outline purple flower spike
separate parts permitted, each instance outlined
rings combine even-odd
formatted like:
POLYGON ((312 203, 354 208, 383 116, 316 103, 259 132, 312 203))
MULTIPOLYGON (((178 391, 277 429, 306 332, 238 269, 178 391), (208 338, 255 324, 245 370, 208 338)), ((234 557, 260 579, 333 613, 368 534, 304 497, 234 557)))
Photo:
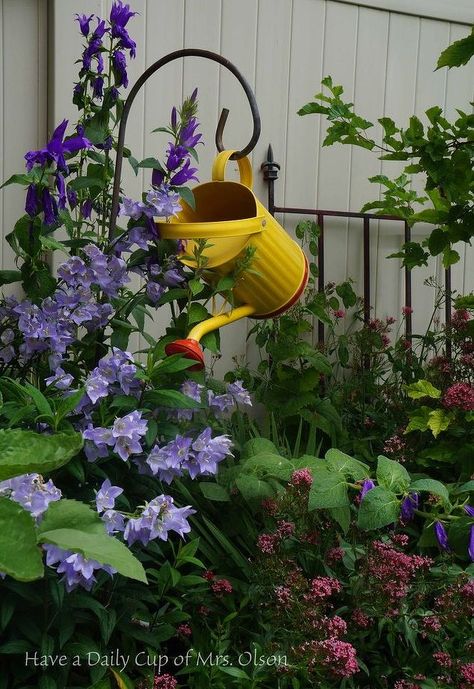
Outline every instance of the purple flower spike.
POLYGON ((410 521, 413 517, 416 509, 418 509, 419 501, 419 497, 417 493, 413 493, 405 498, 401 504, 401 518, 402 522, 406 523, 410 521))
POLYGON ((468 553, 470 558, 473 563, 474 561, 474 524, 470 529, 470 536, 469 540, 468 553))
POLYGON ((126 60, 124 53, 118 50, 113 53, 112 61, 115 77, 115 84, 118 88, 123 85, 126 88, 128 85, 128 77, 126 69, 127 65, 126 60))
POLYGON ((450 548, 448 540, 448 536, 446 530, 444 526, 441 522, 437 521, 434 524, 435 535, 440 548, 448 552, 450 551, 450 548))
POLYGON ((363 483, 360 495, 361 499, 365 498, 364 497, 367 493, 368 492, 375 487, 375 483, 370 479, 366 479, 363 483))

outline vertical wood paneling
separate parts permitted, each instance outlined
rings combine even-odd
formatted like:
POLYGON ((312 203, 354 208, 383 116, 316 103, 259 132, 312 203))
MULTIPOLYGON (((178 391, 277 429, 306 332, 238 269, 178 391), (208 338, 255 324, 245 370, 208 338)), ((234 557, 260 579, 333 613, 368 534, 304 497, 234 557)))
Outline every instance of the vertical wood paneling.
MULTIPOLYGON (((0 5, 0 128, 1 164, 0 173, 3 181, 13 174, 24 170, 24 155, 27 150, 37 148, 44 143, 46 132, 46 17, 46 3, 42 0, 24 0, 20 3, 13 0, 1 0, 0 5)), ((22 187, 13 185, 0 190, 0 215, 1 221, 0 262, 3 268, 12 268, 13 254, 4 238, 13 228, 14 223, 24 212, 24 192, 22 187)))
MULTIPOLYGON (((136 0, 132 7, 140 13, 130 23, 130 32, 138 44, 137 59, 129 64, 130 83, 155 59, 184 46, 215 50, 234 62, 255 89, 262 119, 262 135, 253 155, 256 194, 266 200, 266 191, 259 170, 270 141, 282 169, 276 187, 276 203, 344 210, 359 210, 364 202, 376 198, 379 190, 366 179, 379 172, 395 177, 404 164, 380 162, 376 153, 342 146, 321 148, 327 126, 319 116, 298 117, 297 110, 320 89, 321 77, 329 74, 344 87, 347 99, 354 101, 357 112, 372 121, 385 114, 404 127, 413 112, 421 116, 427 107, 444 103, 450 118, 458 107, 467 109, 473 96, 472 67, 434 72, 436 59, 446 44, 467 34, 469 27, 324 0, 136 0)), ((46 138, 46 0, 0 0, 0 143, 3 151, 0 172, 3 179, 22 168, 24 150, 41 146, 46 138)), ((163 154, 167 137, 150 131, 168 122, 170 107, 199 86, 199 113, 206 145, 200 148, 200 180, 207 181, 215 152, 214 133, 221 107, 231 110, 223 141, 229 148, 243 146, 250 136, 252 123, 245 98, 234 78, 220 67, 202 59, 190 58, 169 65, 150 81, 134 103, 127 131, 127 144, 137 158, 163 154)), ((112 0, 53 0, 48 4, 53 14, 49 71, 49 132, 65 116, 73 124, 78 114, 71 102, 71 90, 79 67, 73 63, 81 53, 82 40, 73 16, 77 12, 104 15, 110 11, 112 0)), ((403 281, 398 261, 385 259, 403 243, 398 224, 378 223, 372 229, 372 301, 378 316, 399 314, 403 301, 403 281)), ((362 293, 362 229, 357 222, 327 221, 326 280, 340 281, 350 276, 355 278, 357 292, 362 293)), ((231 363, 231 358, 245 355, 246 323, 240 323, 222 330, 224 356, 214 369, 219 376, 231 363)), ((432 291, 422 285, 423 278, 437 271, 435 260, 426 271, 413 271, 416 326, 422 328, 433 301, 432 291)), ((4 236, 22 211, 24 194, 13 186, 0 194, 0 214, 4 236)), ((462 293, 474 289, 473 249, 461 247, 463 262, 453 270, 454 287, 462 293)), ((136 197, 149 186, 149 172, 144 171, 136 178, 126 162, 122 181, 125 193, 136 197)), ((156 334, 163 331, 169 314, 162 308, 149 328, 156 334)), ((0 263, 11 267, 12 256, 4 241, 0 243, 0 263)), ((298 219, 289 216, 283 220, 291 232, 298 219)), ((236 174, 234 164, 228 174, 236 174)))

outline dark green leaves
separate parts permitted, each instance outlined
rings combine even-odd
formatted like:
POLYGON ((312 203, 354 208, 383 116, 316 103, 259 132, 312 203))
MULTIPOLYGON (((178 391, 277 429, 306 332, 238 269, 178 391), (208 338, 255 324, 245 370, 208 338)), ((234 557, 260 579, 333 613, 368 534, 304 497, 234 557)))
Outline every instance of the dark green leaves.
POLYGON ((398 520, 400 509, 400 503, 395 493, 381 486, 378 486, 368 491, 364 497, 359 508, 358 519, 358 525, 361 529, 370 530, 381 528, 390 524, 394 523, 398 520))

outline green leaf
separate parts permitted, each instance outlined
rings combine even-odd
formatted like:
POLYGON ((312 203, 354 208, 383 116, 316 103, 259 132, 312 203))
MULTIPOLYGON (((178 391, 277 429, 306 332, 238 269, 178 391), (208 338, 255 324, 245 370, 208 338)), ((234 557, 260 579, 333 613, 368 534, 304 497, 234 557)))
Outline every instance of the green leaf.
POLYGON ((288 481, 293 471, 293 466, 291 462, 277 454, 273 454, 268 452, 262 452, 247 459, 240 465, 243 472, 252 474, 258 476, 272 476, 288 481))
POLYGON ((31 581, 43 577, 43 566, 41 550, 37 547, 34 521, 30 513, 12 500, 1 497, 0 502, 0 571, 5 573, 20 581, 31 581))
POLYGON ((349 308, 355 305, 357 301, 357 296, 354 291, 349 281, 347 281, 337 286, 336 287, 336 292, 342 300, 344 304, 345 308, 349 308))
POLYGON ((448 68, 457 67, 467 64, 474 54, 474 32, 470 35, 457 41, 456 41, 443 51, 440 56, 437 63, 437 69, 447 66, 448 68))
POLYGON ((428 492, 442 497, 445 502, 449 504, 449 494, 448 490, 444 484, 436 480, 432 479, 419 479, 410 484, 410 491, 419 492, 428 492))
POLYGON ((40 414, 51 419, 53 418, 53 411, 48 401, 41 391, 37 388, 29 383, 25 383, 25 388, 28 392, 40 414))
POLYGON ((105 184, 104 180, 97 178, 90 177, 86 176, 81 176, 74 179, 70 182, 68 186, 74 190, 79 191, 77 190, 87 189, 95 187, 100 189, 104 188, 105 184))
POLYGON ((432 432, 434 437, 437 438, 440 433, 448 428, 450 424, 453 419, 453 414, 442 409, 438 409, 430 411, 427 426, 432 432))
POLYGON ((428 423, 429 415, 431 411, 429 407, 423 406, 414 411, 409 413, 409 422, 404 432, 404 434, 417 430, 422 431, 426 431, 428 427, 428 423))
POLYGON ((366 530, 378 529, 393 523, 399 519, 400 505, 399 500, 395 494, 381 486, 377 486, 368 491, 362 500, 359 508, 358 519, 358 524, 359 528, 366 530))
POLYGON ((78 453, 82 447, 83 441, 81 434, 77 433, 59 433, 51 435, 38 434, 32 431, 19 429, 2 429, 0 433, 0 481, 26 473, 38 472, 44 474, 62 466, 78 453))
POLYGON ((460 254, 456 250, 449 248, 451 247, 446 247, 443 252, 443 265, 446 269, 460 260, 460 254))
POLYGON ((209 314, 205 307, 201 304, 196 302, 192 302, 190 306, 188 312, 188 323, 189 325, 206 320, 209 316, 209 314))
POLYGON ((251 502, 274 496, 275 492, 271 485, 269 483, 254 476, 246 475, 241 475, 236 479, 235 483, 245 500, 251 502))
POLYGON ((424 397, 428 397, 434 399, 439 399, 441 396, 441 390, 433 386, 429 381, 425 380, 420 380, 416 382, 405 387, 409 397, 413 399, 419 399, 424 397))
POLYGON ((457 493, 470 492, 474 492, 474 480, 471 480, 463 484, 458 488, 457 488, 455 492, 457 493))
POLYGON ((176 189, 180 197, 181 197, 194 211, 196 207, 194 195, 192 189, 185 187, 177 187, 176 189))
POLYGON ((40 235, 39 239, 41 244, 45 249, 50 250, 58 250, 63 252, 69 256, 69 253, 66 246, 61 242, 57 240, 50 236, 40 235))
POLYGON ((40 536, 45 532, 66 528, 92 533, 104 534, 104 524, 97 512, 88 505, 79 501, 67 499, 63 499, 59 501, 51 503, 45 513, 42 520, 38 526, 38 533, 40 536))
POLYGON ((350 526, 351 518, 351 512, 350 507, 344 507, 340 508, 333 508, 329 510, 331 516, 341 527, 345 535, 348 531, 350 526))
POLYGON ((22 275, 20 271, 16 270, 0 270, 0 286, 7 284, 9 284, 20 281, 22 279, 22 275))
POLYGON ((382 456, 378 456, 378 461, 376 475, 378 483, 388 490, 398 493, 406 491, 411 481, 408 471, 400 463, 382 456))
POLYGON ((89 533, 85 531, 74 530, 69 528, 64 528, 43 532, 40 536, 40 542, 53 544, 64 549, 80 553, 85 557, 95 560, 102 564, 106 564, 112 567, 125 576, 142 582, 147 583, 146 575, 142 565, 132 554, 125 545, 115 538, 104 533, 89 533))
POLYGON ((308 510, 320 509, 341 508, 349 506, 349 498, 347 488, 347 482, 345 476, 340 473, 334 473, 323 469, 315 473, 312 485, 309 493, 308 510))
POLYGON ((32 180, 31 176, 26 174, 14 174, 6 181, 1 185, 0 184, 0 189, 6 186, 13 184, 20 184, 25 186, 31 184, 32 180))
POLYGON ((185 370, 189 368, 195 364, 195 362, 185 358, 180 354, 174 354, 156 363, 153 368, 151 375, 152 381, 160 377, 160 376, 185 370))
POLYGON ((216 483, 208 482, 200 482, 199 486, 205 498, 212 501, 223 502, 229 502, 230 498, 228 492, 220 485, 216 483))
POLYGON ((249 440, 244 444, 241 454, 241 458, 244 459, 253 456, 262 452, 268 452, 272 454, 278 454, 278 451, 274 443, 269 440, 269 439, 261 437, 257 437, 249 440))
POLYGON ((340 472, 346 476, 355 480, 365 479, 369 474, 369 467, 360 461, 349 456, 336 448, 331 448, 326 453, 325 457, 328 467, 334 471, 340 472))
POLYGON ((191 409, 202 408, 203 404, 178 391, 172 390, 164 390, 154 390, 146 392, 143 398, 145 403, 153 405, 156 407, 163 407, 179 409, 191 409))

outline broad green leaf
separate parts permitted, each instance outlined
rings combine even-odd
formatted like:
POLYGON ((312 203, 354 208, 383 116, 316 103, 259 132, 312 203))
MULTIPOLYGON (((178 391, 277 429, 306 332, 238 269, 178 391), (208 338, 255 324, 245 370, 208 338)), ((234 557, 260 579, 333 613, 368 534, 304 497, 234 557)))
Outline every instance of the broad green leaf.
POLYGON ((428 397, 434 399, 439 399, 441 396, 441 390, 433 386, 429 381, 425 380, 420 380, 416 382, 407 386, 406 389, 408 396, 413 399, 419 399, 424 397, 428 397))
POLYGON ((251 502, 274 496, 275 492, 270 484, 266 481, 262 480, 255 476, 246 475, 242 475, 237 478, 235 482, 238 489, 246 501, 251 502))
POLYGON ((366 478, 369 474, 369 467, 360 461, 349 456, 336 448, 332 448, 327 451, 325 458, 329 468, 334 471, 340 472, 348 477, 358 480, 366 478))
POLYGON ((30 513, 13 501, 7 498, 0 498, 0 571, 5 573, 20 581, 30 581, 43 577, 43 566, 41 550, 37 547, 34 521, 30 513))
POLYGON ((303 455, 296 459, 292 460, 292 463, 295 470, 304 468, 308 468, 313 474, 322 470, 327 471, 327 465, 324 459, 315 457, 310 455, 303 455))
POLYGON ((409 473, 399 462, 389 459, 381 455, 378 457, 378 461, 376 473, 377 480, 380 486, 382 486, 388 490, 398 493, 406 491, 410 484, 411 480, 409 473))
POLYGON ((342 508, 349 506, 349 498, 347 488, 347 482, 345 476, 340 473, 336 473, 325 470, 321 470, 314 474, 313 482, 309 493, 308 510, 321 509, 342 508))
POLYGON ((257 437, 249 440, 244 444, 241 455, 242 459, 248 458, 254 455, 260 454, 262 452, 268 452, 272 454, 278 454, 278 451, 274 443, 269 440, 269 439, 261 437, 257 437))
POLYGON ((423 406, 413 412, 409 412, 409 422, 403 434, 407 434, 413 431, 418 430, 422 432, 428 430, 428 425, 429 415, 432 410, 429 407, 423 406))
POLYGON ((463 484, 458 488, 457 488, 455 492, 457 493, 470 492, 474 492, 474 480, 471 480, 463 484))
POLYGON ((291 462, 277 454, 273 454, 268 452, 262 452, 245 460, 241 465, 242 471, 246 473, 258 476, 271 475, 286 481, 289 480, 293 471, 293 467, 291 462))
POLYGON ((114 678, 116 683, 117 689, 134 689, 135 684, 125 673, 115 669, 111 668, 110 667, 110 671, 114 678))
POLYGON ((427 426, 432 432, 434 437, 437 438, 440 433, 448 428, 450 424, 453 419, 453 414, 442 409, 438 409, 430 411, 427 426))
POLYGON ((38 472, 44 474, 62 466, 78 453, 82 447, 83 441, 81 434, 77 433, 59 433, 52 435, 38 434, 32 431, 19 429, 2 429, 0 433, 0 481, 26 473, 38 472))
POLYGON ((445 485, 437 480, 431 479, 419 479, 410 484, 410 491, 419 492, 428 492, 442 497, 445 502, 449 504, 449 492, 445 485))
POLYGON ((398 521, 400 510, 400 503, 395 493, 387 490, 381 486, 378 486, 368 491, 362 500, 359 508, 358 519, 358 524, 359 528, 366 530, 378 529, 398 521))
POLYGON ((331 516, 341 527, 345 535, 348 531, 350 526, 351 518, 351 512, 350 507, 344 507, 340 508, 333 508, 329 510, 331 516))
POLYGON ((50 543, 64 549, 80 553, 85 557, 95 560, 100 563, 109 565, 125 576, 142 582, 147 583, 146 575, 142 565, 132 554, 125 545, 115 538, 104 533, 89 533, 85 531, 74 530, 69 528, 61 528, 41 533, 40 538, 41 543, 50 543))
POLYGON ((216 483, 208 482, 201 482, 199 486, 205 498, 212 501, 223 502, 229 502, 230 498, 228 493, 225 488, 220 485, 216 483))
POLYGON ((192 189, 185 187, 177 187, 177 191, 179 195, 183 200, 186 203, 195 211, 195 206, 196 208, 194 195, 192 189))
POLYGON ((201 304, 197 302, 192 302, 188 310, 188 323, 189 325, 200 322, 207 319, 210 315, 205 307, 201 304))
POLYGON ((51 503, 45 513, 42 520, 38 526, 38 534, 41 536, 44 532, 67 528, 85 532, 103 534, 104 532, 104 524, 97 512, 88 505, 79 501, 67 499, 62 500, 51 503))
POLYGON ((180 354, 174 354, 156 363, 151 374, 152 380, 161 376, 185 370, 196 364, 195 362, 185 358, 180 354))

